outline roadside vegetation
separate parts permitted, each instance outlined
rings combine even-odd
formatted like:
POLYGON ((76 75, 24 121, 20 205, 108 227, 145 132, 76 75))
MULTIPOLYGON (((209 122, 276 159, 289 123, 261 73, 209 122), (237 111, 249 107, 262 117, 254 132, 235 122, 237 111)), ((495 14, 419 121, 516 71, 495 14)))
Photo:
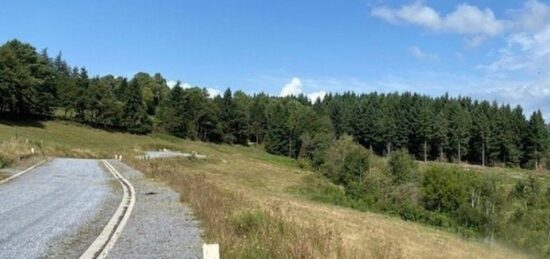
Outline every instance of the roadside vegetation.
MULTIPOLYGON (((327 176, 308 169, 309 163, 303 163, 290 158, 268 154, 259 147, 229 146, 190 141, 163 135, 143 136, 109 132, 66 122, 47 121, 33 124, 2 121, 0 125, 0 143, 13 140, 17 130, 17 145, 25 145, 26 139, 37 146, 44 155, 67 156, 109 158, 116 154, 123 154, 124 161, 141 170, 149 176, 165 182, 182 194, 182 201, 189 204, 205 229, 205 241, 220 243, 224 254, 239 257, 265 255, 269 258, 285 258, 301 255, 305 258, 316 258, 320 254, 343 258, 363 258, 367 257, 386 258, 427 257, 454 258, 474 257, 481 258, 522 258, 523 254, 501 245, 497 238, 493 243, 474 237, 461 237, 441 229, 400 220, 399 215, 376 209, 349 205, 356 201, 347 196, 344 186, 332 183, 327 176), (188 152, 194 151, 207 155, 207 160, 181 159, 153 160, 145 161, 132 159, 143 151, 166 148, 188 152)), ((494 172, 483 168, 484 173, 497 175, 511 184, 531 172, 499 168, 494 172)), ((371 155, 368 160, 372 172, 381 171, 387 164, 387 159, 371 155)), ((426 165, 422 165, 418 168, 423 171, 426 165)))
POLYGON ((397 216, 405 220, 417 222, 448 230, 469 238, 476 238, 491 242, 498 240, 545 257, 550 255, 550 180, 546 173, 535 173, 531 171, 518 171, 511 175, 512 169, 506 173, 493 173, 491 169, 472 168, 441 164, 429 164, 419 167, 411 155, 402 150, 393 152, 385 161, 374 162, 381 159, 370 155, 368 151, 356 143, 349 137, 343 137, 328 149, 326 158, 317 171, 336 185, 325 184, 317 175, 304 180, 304 186, 295 190, 316 200, 366 211, 378 211, 397 216))

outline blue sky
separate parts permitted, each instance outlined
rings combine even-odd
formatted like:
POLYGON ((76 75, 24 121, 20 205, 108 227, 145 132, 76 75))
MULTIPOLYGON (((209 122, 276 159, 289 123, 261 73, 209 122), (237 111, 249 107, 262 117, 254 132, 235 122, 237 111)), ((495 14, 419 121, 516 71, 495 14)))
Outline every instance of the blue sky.
POLYGON ((274 95, 302 93, 320 97, 327 92, 413 91, 431 95, 462 95, 523 105, 527 112, 540 108, 550 119, 550 1, 517 1, 376 1, 358 0, 336 1, 260 1, 244 0, 222 1, 205 0, 189 1, 21 1, 3 2, 0 12, 0 42, 16 38, 48 50, 53 56, 61 50, 70 64, 86 67, 92 75, 111 74, 129 76, 141 71, 153 73, 160 72, 169 80, 179 80, 191 85, 210 88, 213 92, 229 87, 250 93, 264 91, 274 95))

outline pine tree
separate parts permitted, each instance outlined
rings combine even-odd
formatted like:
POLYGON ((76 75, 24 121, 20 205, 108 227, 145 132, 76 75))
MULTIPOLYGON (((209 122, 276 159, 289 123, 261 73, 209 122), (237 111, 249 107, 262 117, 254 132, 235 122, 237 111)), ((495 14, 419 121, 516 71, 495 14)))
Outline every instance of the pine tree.
POLYGON ((393 145, 396 141, 397 135, 397 127, 395 115, 395 105, 392 101, 393 99, 386 97, 382 97, 382 102, 380 107, 381 111, 381 116, 377 119, 377 123, 376 127, 379 132, 375 133, 382 139, 385 144, 384 154, 389 155, 392 151, 393 145))
POLYGON ((220 106, 220 113, 219 118, 222 126, 223 134, 223 142, 231 144, 237 144, 248 145, 248 127, 247 112, 243 106, 239 106, 233 99, 232 91, 228 88, 221 99, 220 106))
POLYGON ((549 139, 549 134, 544 121, 541 111, 537 109, 531 116, 528 125, 528 135, 527 139, 528 141, 526 150, 529 158, 535 163, 535 169, 538 170, 540 169, 540 162, 544 155, 548 151, 549 139))
POLYGON ((269 103, 269 98, 265 93, 261 93, 252 97, 252 101, 250 109, 250 122, 249 133, 256 143, 263 143, 267 129, 268 122, 267 120, 266 109, 269 103))
POLYGON ((422 143, 423 159, 425 163, 428 159, 428 144, 431 140, 433 136, 433 124, 435 123, 434 118, 434 114, 433 109, 429 102, 424 99, 420 104, 416 129, 416 134, 418 138, 422 143))
POLYGON ((441 110, 435 116, 431 131, 433 140, 438 150, 438 159, 443 162, 444 156, 444 150, 446 150, 449 142, 448 135, 449 127, 448 129, 449 123, 447 117, 446 110, 441 110))
POLYGON ((163 101, 157 113, 159 126, 163 129, 172 134, 179 137, 186 137, 185 118, 185 106, 184 93, 179 81, 178 81, 172 89, 168 95, 163 101))
POLYGON ((151 132, 152 128, 152 122, 149 118, 147 114, 146 107, 143 98, 141 90, 139 86, 135 80, 132 80, 127 86, 123 86, 127 89, 121 89, 124 93, 125 99, 122 118, 123 124, 128 132, 132 133, 141 134, 145 134, 151 132))
POLYGON ((449 109, 449 131, 451 142, 456 148, 457 162, 461 163, 462 156, 465 155, 466 147, 469 140, 470 126, 471 121, 470 114, 459 102, 455 101, 450 104, 449 109))
POLYGON ((486 102, 482 102, 481 104, 477 105, 472 114, 472 138, 471 140, 473 145, 472 150, 480 150, 480 152, 474 152, 480 155, 479 160, 484 167, 487 163, 487 148, 489 141, 491 138, 491 131, 489 115, 490 105, 486 102))
POLYGON ((81 122, 86 122, 86 111, 88 104, 88 94, 89 80, 87 71, 85 68, 81 68, 78 72, 76 72, 77 76, 76 81, 76 97, 73 104, 76 115, 76 119, 81 122))
POLYGON ((288 137, 290 134, 290 130, 288 127, 288 111, 279 99, 270 103, 267 108, 268 128, 265 141, 265 147, 266 151, 274 154, 287 155, 287 157, 290 153, 288 142, 288 137))

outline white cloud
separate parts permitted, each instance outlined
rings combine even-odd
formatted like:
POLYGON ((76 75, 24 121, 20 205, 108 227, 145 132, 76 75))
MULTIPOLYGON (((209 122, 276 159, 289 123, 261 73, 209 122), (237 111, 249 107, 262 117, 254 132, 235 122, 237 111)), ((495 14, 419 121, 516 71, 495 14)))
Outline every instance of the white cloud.
POLYGON ((323 100, 327 93, 326 91, 316 91, 318 92, 314 92, 310 93, 307 95, 309 100, 312 102, 314 102, 318 100, 318 99, 323 100))
POLYGON ((443 29, 451 32, 455 32, 463 34, 481 35, 494 36, 499 34, 504 31, 506 22, 503 20, 497 20, 492 10, 488 9, 482 10, 475 6, 466 4, 462 4, 457 7, 455 11, 446 16, 443 23, 443 29))
POLYGON ((171 88, 173 88, 177 83, 177 81, 175 80, 171 80, 167 81, 167 86, 171 88))
MULTIPOLYGON (((169 88, 173 88, 177 84, 179 80, 169 80, 168 82, 167 80, 167 85, 169 88)), ((191 84, 187 83, 181 83, 181 80, 180 83, 180 87, 184 88, 184 89, 188 88, 192 88, 193 86, 191 84)))
POLYGON ((222 93, 222 91, 218 89, 214 88, 206 88, 206 89, 208 93, 210 98, 215 98, 213 97, 220 96, 222 93))
POLYGON ((538 80, 521 82, 515 82, 509 83, 505 82, 501 82, 502 87, 490 88, 479 94, 480 98, 490 99, 494 99, 515 105, 520 105, 524 108, 524 113, 527 117, 533 112, 540 109, 544 114, 546 121, 550 120, 550 79, 547 78, 538 80))
POLYGON ((540 2, 536 0, 530 0, 525 3, 523 7, 517 10, 511 10, 510 12, 515 22, 513 27, 517 30, 524 31, 538 31, 547 26, 550 22, 550 7, 546 4, 540 2))
MULTIPOLYGON (((213 98, 222 94, 222 91, 216 88, 215 88, 210 87, 206 88, 208 94, 210 98, 213 98)), ((168 87, 172 88, 177 84, 179 80, 168 80, 167 83, 168 87)), ((188 83, 181 83, 181 80, 180 83, 180 87, 182 87, 184 89, 192 88, 196 86, 194 86, 188 83)))
POLYGON ((291 81, 284 85, 281 91, 280 96, 282 97, 295 95, 295 96, 300 94, 303 92, 302 88, 303 86, 301 80, 297 77, 295 77, 291 79, 291 81))
MULTIPOLYGON (((279 95, 279 96, 283 97, 290 96, 296 96, 304 93, 303 87, 305 83, 311 89, 318 89, 322 86, 324 87, 329 86, 334 83, 329 81, 308 79, 303 80, 297 77, 293 77, 290 81, 284 85, 279 95)), ((314 91, 306 94, 307 98, 312 102, 314 102, 318 99, 323 99, 328 93, 323 90, 317 90, 319 91, 314 91)))
POLYGON ((387 21, 391 23, 407 23, 426 27, 435 30, 440 28, 442 23, 440 15, 433 9, 424 5, 420 2, 416 2, 409 5, 405 5, 398 9, 392 9, 384 6, 375 8, 371 10, 371 15, 382 19, 387 21))
POLYGON ((442 15, 432 8, 419 1, 408 5, 404 5, 399 8, 391 8, 384 6, 376 7, 371 10, 371 15, 391 23, 398 24, 410 24, 420 26, 436 32, 446 32, 455 33, 473 36, 479 35, 490 36, 495 36, 503 32, 506 27, 506 21, 497 19, 492 10, 488 9, 482 10, 475 6, 467 4, 462 4, 456 7, 454 11, 445 15, 442 15))
POLYGON ((416 46, 411 46, 409 49, 409 53, 413 56, 419 60, 424 61, 436 61, 438 60, 438 56, 434 54, 426 53, 416 46))
POLYGON ((521 70, 532 74, 544 76, 550 79, 550 74, 545 68, 550 66, 550 6, 535 0, 532 0, 525 3, 523 7, 517 10, 510 11, 514 17, 512 22, 514 30, 506 36, 507 46, 501 49, 497 58, 488 64, 479 65, 478 68, 483 68, 492 73, 521 70))

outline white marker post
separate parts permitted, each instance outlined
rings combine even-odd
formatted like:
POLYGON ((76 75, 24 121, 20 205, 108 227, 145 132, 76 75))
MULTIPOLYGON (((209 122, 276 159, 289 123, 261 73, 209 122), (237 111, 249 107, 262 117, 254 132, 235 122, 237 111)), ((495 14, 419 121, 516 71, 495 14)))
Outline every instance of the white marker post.
POLYGON ((219 244, 203 244, 203 259, 220 259, 219 248, 219 244))

